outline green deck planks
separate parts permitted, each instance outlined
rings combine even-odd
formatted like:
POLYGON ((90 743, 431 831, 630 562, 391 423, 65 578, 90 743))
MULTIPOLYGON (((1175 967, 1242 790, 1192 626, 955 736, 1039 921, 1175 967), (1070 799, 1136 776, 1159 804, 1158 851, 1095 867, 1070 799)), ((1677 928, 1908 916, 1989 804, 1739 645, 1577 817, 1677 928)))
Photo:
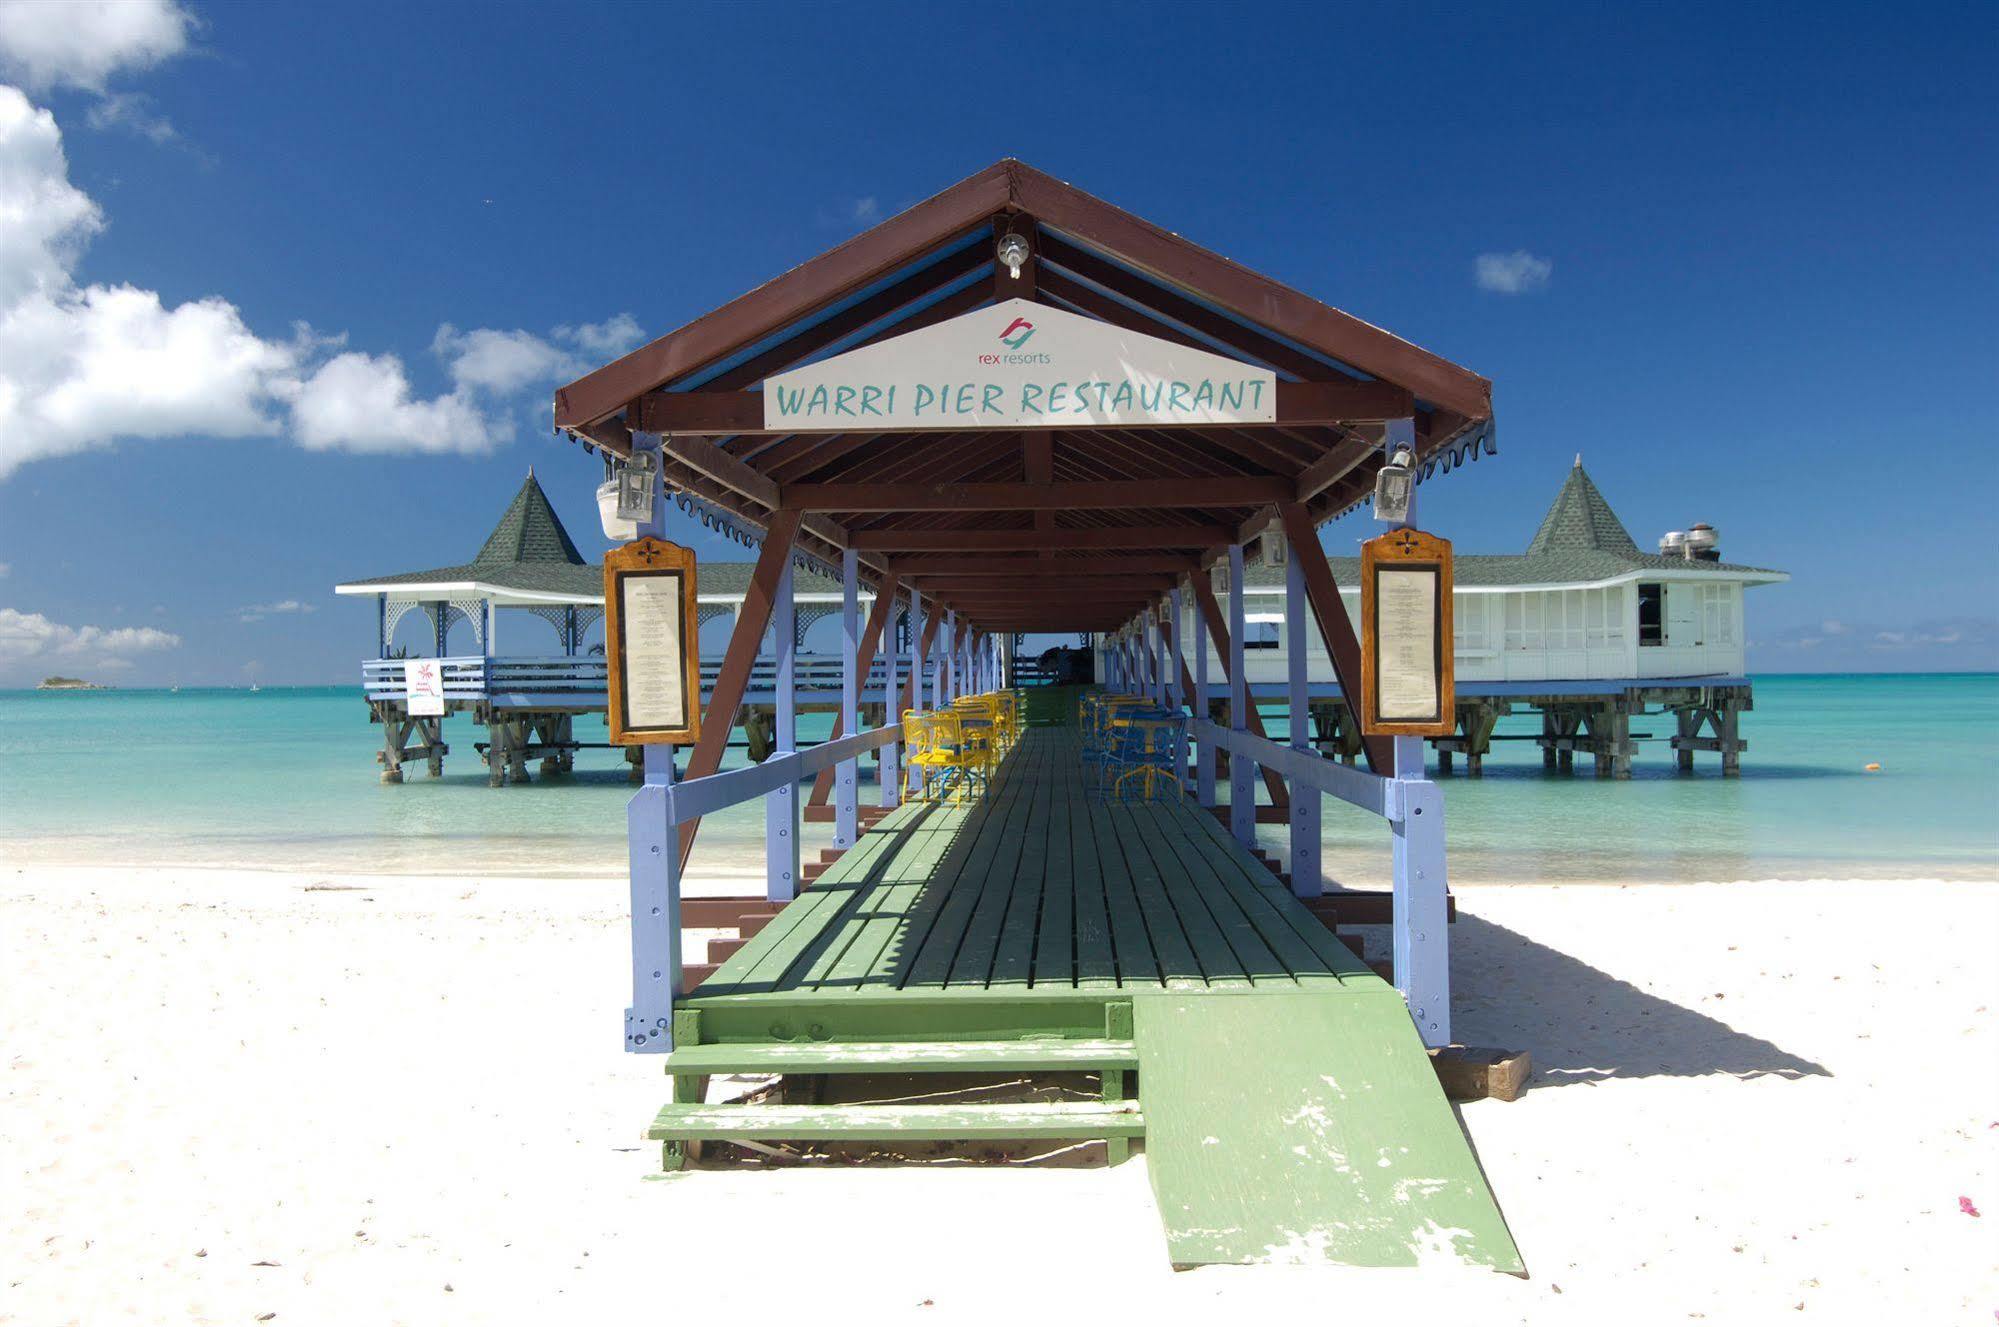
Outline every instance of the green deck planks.
POLYGON ((705 1009, 733 1000, 921 993, 951 1000, 1048 997, 1149 989, 1296 989, 1301 985, 1381 987, 1379 982, 1255 860, 1188 802, 1105 804, 1087 794, 1073 729, 1031 729, 996 774, 987 797, 968 804, 906 804, 883 819, 699 988, 690 1004, 705 1009))
POLYGON ((1407 1266, 1454 1262, 1520 1273, 1521 1258, 1400 998, 1385 990, 1337 994, 1261 991, 1242 998, 1172 992, 1143 995, 1133 1000, 1149 1171, 1175 1265, 1260 1262, 1326 1262, 1365 1266, 1407 1266))
POLYGON ((689 1141, 715 1139, 1108 1139, 1113 1163, 1141 1137, 1175 1263, 1302 1261, 1404 1266, 1438 1257, 1519 1271, 1520 1259, 1401 1000, 1213 818, 1186 801, 1106 804, 1087 794, 1074 728, 1030 729, 976 803, 907 804, 883 818, 680 1005, 667 1071, 689 1085, 709 1075, 1098 1072, 1115 1098, 1138 1069, 1138 1102, 995 1105, 707 1105, 682 1099, 663 1107, 651 1131, 677 1166, 689 1141))

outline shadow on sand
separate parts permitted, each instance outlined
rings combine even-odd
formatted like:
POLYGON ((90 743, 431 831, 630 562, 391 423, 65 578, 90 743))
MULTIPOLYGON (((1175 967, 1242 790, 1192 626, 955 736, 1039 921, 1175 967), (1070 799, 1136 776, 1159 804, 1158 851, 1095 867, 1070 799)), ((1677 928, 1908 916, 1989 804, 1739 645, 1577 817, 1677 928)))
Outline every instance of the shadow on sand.
MULTIPOLYGON (((1454 1035, 1460 1043, 1522 1049, 1532 1054, 1534 1087, 1652 1076, 1692 1077, 1721 1074, 1744 1078, 1775 1075, 1793 1079, 1831 1074, 1825 1067, 1711 1017, 1658 997, 1519 933, 1462 910, 1452 932, 1454 1035)), ((1385 926, 1369 937, 1370 953, 1389 942, 1385 926)))

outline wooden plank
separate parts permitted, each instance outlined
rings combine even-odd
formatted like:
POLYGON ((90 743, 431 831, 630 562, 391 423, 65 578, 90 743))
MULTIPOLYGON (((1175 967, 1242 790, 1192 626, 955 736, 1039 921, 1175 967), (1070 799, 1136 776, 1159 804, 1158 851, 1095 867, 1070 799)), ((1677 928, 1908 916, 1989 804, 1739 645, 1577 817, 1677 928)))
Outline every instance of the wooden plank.
POLYGON ((1045 484, 983 482, 909 483, 795 483, 779 486, 780 507, 810 512, 963 512, 1049 509, 1054 511, 1247 507, 1290 500, 1296 483, 1288 477, 1239 475, 1167 479, 1123 479, 1045 484))
MULTIPOLYGON (((912 910, 901 953, 883 971, 883 981, 898 989, 922 988, 929 995, 946 986, 964 931, 991 879, 982 862, 982 854, 990 854, 1002 839, 1018 805, 1023 782, 1012 777, 1013 771, 1003 766, 1002 776, 991 798, 977 810, 973 824, 968 831, 965 852, 949 880, 934 883, 912 910)), ((1005 764, 1010 767, 1023 754, 1018 750, 1005 764)))
POLYGON ((1249 971, 1181 861, 1169 852, 1162 853, 1153 833, 1155 821, 1132 805, 1114 804, 1106 809, 1136 874, 1143 881, 1155 881, 1167 911, 1148 914, 1148 926, 1156 936, 1169 922, 1176 926, 1196 955, 1203 978, 1210 986, 1246 988, 1251 984, 1249 971))
MULTIPOLYGON (((1136 835, 1152 855, 1175 898, 1175 904, 1182 916, 1201 914, 1226 947, 1235 971, 1228 974, 1227 983, 1245 985, 1261 982, 1296 983, 1291 966, 1281 961, 1232 895, 1211 862, 1181 843, 1186 831, 1165 803, 1144 803, 1129 809, 1136 835)), ((1215 969, 1210 968, 1210 982, 1215 983, 1215 969)))
MULTIPOLYGON (((954 952, 948 956, 948 971, 938 976, 948 993, 959 995, 983 993, 992 978, 999 934, 1021 885, 1016 872, 1033 812, 1033 780, 1031 774, 1023 779, 1008 778, 1005 791, 1008 809, 999 837, 973 845, 974 858, 959 886, 962 890, 977 876, 977 902, 968 914, 959 914, 963 919, 954 952)), ((1009 762, 1031 767, 1044 755, 1040 748, 1016 752, 1009 762)), ((924 960, 933 974, 942 955, 941 946, 929 946, 924 960)))
POLYGON ((720 1140, 740 1138, 783 1140, 867 1139, 871 1140, 1076 1139, 1143 1137, 1145 1125, 1136 1103, 1051 1102, 1001 1105, 721 1105, 669 1104, 661 1109, 648 1133, 649 1139, 720 1140))
POLYGON ((1459 1263, 1521 1273, 1523 1263, 1402 1001, 1391 991, 1370 994, 1262 993, 1245 998, 1178 992, 1140 994, 1132 1001, 1147 1115, 1147 1168, 1168 1233, 1169 1256, 1176 1266, 1222 1263, 1332 1263, 1362 1266, 1406 1266, 1459 1263))
MULTIPOLYGON (((1227 907, 1254 931, 1264 948, 1276 960, 1279 985, 1336 981, 1343 971, 1356 976, 1371 976, 1336 944, 1325 944, 1326 928, 1303 910, 1292 896, 1210 817, 1201 815, 1196 808, 1171 807, 1171 830, 1161 829, 1192 871, 1195 859, 1205 864, 1211 889, 1227 900, 1227 907)), ((1211 906, 1225 906, 1211 895, 1211 906)))
POLYGON ((1013 1041, 909 1042, 796 1042, 761 1044, 710 1044, 677 1049, 666 1057, 666 1072, 693 1074, 739 1074, 1001 1072, 1030 1069, 1128 1069, 1137 1067, 1136 1048, 1130 1040, 1053 1038, 1013 1041))
MULTIPOLYGON (((1034 986, 1040 957, 1038 942, 1049 875, 1049 858, 1053 813, 1054 784, 1050 748, 1039 743, 1024 753, 1030 760, 1027 773, 1031 781, 1029 814, 1020 835, 1020 852, 1011 873, 1008 905, 991 959, 987 986, 993 988, 1034 986)), ((1060 926, 1066 937, 1067 917, 1060 926)))
POLYGON ((1232 527, 1210 523, 1100 526, 1043 531, 1032 529, 919 529, 856 530, 851 534, 852 547, 865 552, 985 551, 1096 550, 1181 548, 1200 549, 1223 546, 1234 536, 1232 527))

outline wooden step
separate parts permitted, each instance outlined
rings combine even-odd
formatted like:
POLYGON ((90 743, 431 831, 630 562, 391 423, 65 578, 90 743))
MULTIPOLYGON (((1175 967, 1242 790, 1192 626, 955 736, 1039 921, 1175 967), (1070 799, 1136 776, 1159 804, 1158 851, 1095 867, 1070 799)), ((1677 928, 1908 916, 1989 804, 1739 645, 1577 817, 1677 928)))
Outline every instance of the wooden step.
POLYGON ((739 936, 746 940, 756 935, 775 918, 773 914, 744 915, 736 920, 736 928, 739 936))
POLYGON ((678 1048, 666 1057, 665 1068, 668 1073, 698 1075, 715 1074, 997 1072, 1038 1069, 1129 1069, 1137 1067, 1136 1046, 1128 1039, 1049 1039, 1036 1040, 941 1042, 811 1042, 738 1044, 718 1043, 678 1048))
POLYGON ((733 926, 739 916, 762 913, 774 915, 784 904, 771 902, 759 895, 754 896, 700 897, 683 897, 681 904, 681 925, 688 928, 713 928, 733 926))
MULTIPOLYGON (((1392 892, 1384 890, 1341 890, 1299 900, 1327 925, 1355 926, 1391 924, 1393 915, 1392 892)), ((1455 895, 1447 895, 1447 919, 1453 923, 1458 918, 1455 895)))
POLYGON ((706 942, 706 953, 709 963, 718 966, 739 951, 747 942, 747 938, 714 938, 706 942))
POLYGON ((719 965, 715 963, 706 963, 702 964, 683 964, 681 990, 683 994, 690 992, 712 975, 719 965))
POLYGON ((866 1140, 1083 1139, 1143 1137, 1145 1122, 1136 1102, 1062 1102, 1018 1104, 890 1105, 709 1105, 673 1103, 661 1108, 646 1136, 655 1140, 712 1141, 735 1139, 794 1140, 862 1139, 866 1140))

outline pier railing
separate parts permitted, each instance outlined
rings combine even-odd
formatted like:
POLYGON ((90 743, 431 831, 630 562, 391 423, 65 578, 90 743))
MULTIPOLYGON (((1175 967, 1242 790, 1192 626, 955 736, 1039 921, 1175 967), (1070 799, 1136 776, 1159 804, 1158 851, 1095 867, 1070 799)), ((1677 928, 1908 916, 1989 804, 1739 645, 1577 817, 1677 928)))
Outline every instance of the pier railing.
MULTIPOLYGON (((794 752, 777 753, 761 763, 675 783, 671 779, 671 747, 647 747, 647 780, 628 806, 634 1003, 626 1012, 626 1045, 629 1050, 660 1053, 673 1049, 671 1010, 682 979, 680 904, 681 860, 679 826, 757 797, 765 799, 767 896, 775 902, 794 898, 800 865, 798 788, 801 781, 840 766, 846 787, 851 790, 854 765, 862 754, 901 742, 903 726, 896 722, 794 752)), ((882 782, 882 804, 893 806, 900 792, 890 776, 882 782)))
POLYGON ((1333 761, 1315 752, 1194 717, 1188 729, 1196 746, 1195 793, 1203 807, 1216 807, 1215 782, 1218 751, 1231 754, 1230 831, 1245 844, 1255 843, 1254 792, 1257 766, 1269 769, 1285 778, 1290 801, 1290 861, 1294 892, 1304 898, 1321 895, 1319 798, 1328 795, 1387 821, 1392 835, 1392 926, 1394 979, 1427 1045, 1449 1042, 1449 982, 1446 931, 1449 909, 1442 791, 1424 773, 1418 746, 1413 772, 1384 776, 1333 761))
MULTIPOLYGON (((503 708, 603 708, 608 702, 606 664, 602 655, 530 657, 448 657, 441 660, 446 702, 488 701, 503 708)), ((838 657, 798 655, 794 667, 797 698, 807 704, 837 703, 841 697, 842 663, 838 657)), ((378 659, 363 661, 363 689, 369 700, 402 700, 407 694, 404 659, 378 659)), ((776 660, 762 659, 753 666, 745 690, 745 703, 771 703, 779 677, 776 660)), ((703 697, 712 692, 723 662, 717 658, 701 661, 703 697)), ((878 659, 861 685, 879 694, 887 675, 887 663, 878 659)))

